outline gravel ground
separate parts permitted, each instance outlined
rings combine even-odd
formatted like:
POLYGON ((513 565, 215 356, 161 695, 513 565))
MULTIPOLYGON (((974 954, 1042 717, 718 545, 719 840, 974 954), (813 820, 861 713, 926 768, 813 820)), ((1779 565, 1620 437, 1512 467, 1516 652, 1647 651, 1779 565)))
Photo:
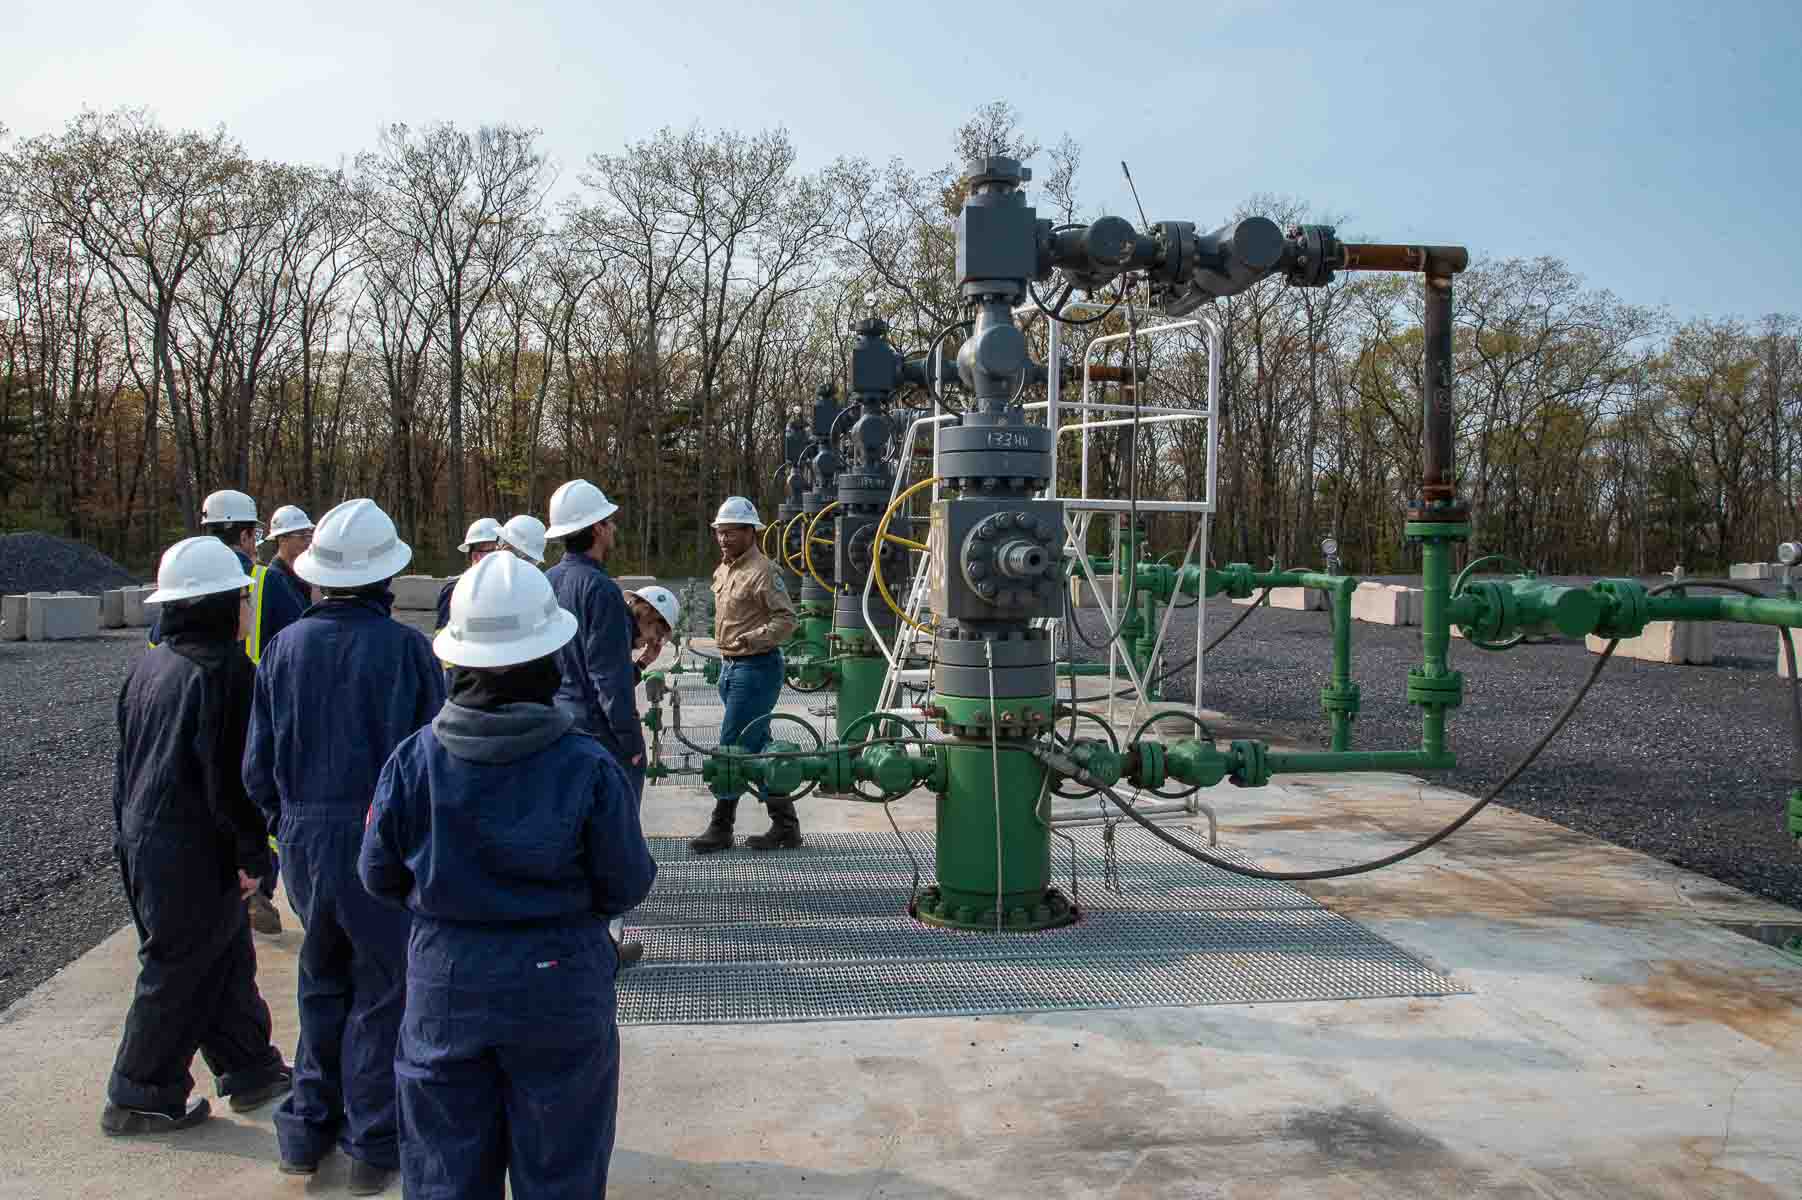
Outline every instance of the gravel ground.
MULTIPOLYGON (((1569 724, 1501 798, 1510 807, 1569 826, 1783 903, 1802 907, 1802 855, 1786 832, 1784 811, 1794 769, 1788 686, 1775 672, 1776 633, 1767 627, 1718 625, 1713 666, 1670 666, 1613 657, 1569 724)), ((1554 720, 1596 661, 1580 641, 1523 645, 1505 653, 1486 653, 1454 638, 1451 663, 1465 675, 1465 699, 1450 721, 1450 740, 1461 764, 1440 781, 1478 795, 1501 777, 1554 720)), ((1318 699, 1331 665, 1331 640, 1327 614, 1261 609, 1205 660, 1203 704, 1289 742, 1325 747, 1329 730, 1318 699)), ((1363 707, 1352 732, 1354 749, 1411 748, 1419 744, 1418 711, 1405 702, 1405 672, 1419 661, 1419 630, 1355 623, 1352 674, 1361 687, 1363 707)), ((1181 650, 1165 658, 1171 666, 1190 657, 1195 615, 1178 611, 1167 636, 1181 650)), ((1207 637, 1213 637, 1245 610, 1217 597, 1207 608, 1207 637)), ((1169 699, 1192 699, 1195 673, 1190 669, 1170 677, 1169 699)), ((1105 629, 1092 612, 1083 626, 1097 642, 1105 629)))
POLYGON ((130 920, 112 852, 111 789, 116 748, 115 701, 130 663, 144 648, 144 630, 107 631, 99 638, 50 643, 0 642, 0 782, 0 1010, 130 920))
POLYGON ((29 591, 77 591, 93 594, 139 582, 137 577, 101 552, 81 543, 36 532, 0 535, 0 594, 16 594, 29 591))

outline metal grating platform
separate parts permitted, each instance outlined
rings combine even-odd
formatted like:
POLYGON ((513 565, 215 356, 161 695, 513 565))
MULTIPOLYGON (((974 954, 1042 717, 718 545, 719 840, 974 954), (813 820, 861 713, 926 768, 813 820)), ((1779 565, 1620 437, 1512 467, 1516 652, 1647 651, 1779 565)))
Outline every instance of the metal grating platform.
MULTIPOLYGON (((620 1024, 707 1024, 834 1020, 1453 994, 1465 989, 1374 934, 1285 884, 1241 877, 1194 862, 1133 827, 1115 831, 1120 896, 1102 889, 1103 840, 1100 829, 1073 829, 1083 921, 1055 931, 995 934, 940 929, 915 922, 905 911, 914 878, 908 848, 919 861, 923 884, 932 882, 933 844, 929 834, 907 834, 907 849, 892 834, 813 834, 800 852, 766 855, 740 850, 705 856, 692 855, 681 838, 650 838, 660 871, 653 894, 628 920, 646 948, 644 962, 619 980, 620 1024)), ((1059 839, 1053 849, 1068 890, 1068 845, 1059 839)))

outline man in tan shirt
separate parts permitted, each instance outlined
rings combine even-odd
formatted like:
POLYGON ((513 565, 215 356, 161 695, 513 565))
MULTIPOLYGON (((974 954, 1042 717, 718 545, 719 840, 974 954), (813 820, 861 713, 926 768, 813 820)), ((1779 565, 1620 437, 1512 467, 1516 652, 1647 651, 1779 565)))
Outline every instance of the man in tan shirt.
MULTIPOLYGON (((712 523, 723 560, 712 576, 716 640, 723 662, 717 690, 725 707, 719 739, 721 745, 740 744, 749 752, 761 751, 769 739, 769 723, 757 720, 774 710, 783 683, 784 665, 780 647, 796 629, 796 612, 774 564, 759 550, 756 538, 762 524, 750 499, 729 496, 712 523), (740 737, 747 724, 759 721, 748 737, 740 737)), ((769 832, 744 839, 748 849, 763 850, 799 847, 803 841, 792 800, 766 800, 772 824, 769 832)), ((708 853, 732 846, 738 796, 715 793, 715 805, 707 830, 688 844, 695 853, 708 853)))

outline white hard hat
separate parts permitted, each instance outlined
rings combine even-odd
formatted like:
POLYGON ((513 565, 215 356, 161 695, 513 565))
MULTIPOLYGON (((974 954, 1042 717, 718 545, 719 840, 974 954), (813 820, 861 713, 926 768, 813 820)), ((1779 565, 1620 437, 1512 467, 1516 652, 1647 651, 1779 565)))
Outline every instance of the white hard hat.
POLYGON ((411 548, 399 539, 391 518, 369 498, 357 498, 334 506, 317 524, 311 546, 298 557, 293 569, 303 580, 324 588, 356 588, 386 580, 396 575, 412 560, 411 548))
POLYGON ((244 572, 238 554, 214 536, 204 535, 188 538, 174 544, 162 554, 157 575, 157 589, 145 598, 145 603, 159 604, 172 601, 188 600, 216 593, 237 590, 252 586, 253 580, 244 572))
POLYGON ((244 493, 228 489, 212 492, 203 501, 200 521, 201 525, 255 523, 258 519, 255 501, 244 493))
POLYGON ((545 557, 547 534, 545 525, 535 517, 527 514, 513 516, 500 530, 501 540, 534 563, 542 564, 545 557))
POLYGON ((725 525, 747 525, 760 529, 763 525, 753 504, 749 499, 739 496, 730 496, 722 503, 712 523, 714 527, 725 525))
POLYGON ((282 536, 314 528, 313 523, 304 511, 297 506, 286 505, 277 509, 272 517, 268 531, 262 541, 272 541, 282 536))
POLYGON ((652 585, 628 591, 624 595, 638 597, 647 603, 659 614, 669 627, 673 630, 679 621, 681 610, 680 603, 676 595, 670 590, 659 585, 652 585))
POLYGON ((489 554, 459 578, 451 594, 448 623, 434 638, 433 649, 440 661, 463 667, 498 668, 529 662, 551 654, 574 638, 578 627, 576 617, 559 606, 546 575, 512 554, 489 554))
POLYGON ((458 546, 458 550, 466 553, 475 545, 501 541, 501 527, 494 517, 480 517, 468 526, 464 541, 458 546))
POLYGON ((562 484, 552 495, 549 507, 550 524, 546 532, 547 538, 562 538, 603 521, 618 511, 618 506, 609 500, 600 489, 585 480, 577 479, 562 484))

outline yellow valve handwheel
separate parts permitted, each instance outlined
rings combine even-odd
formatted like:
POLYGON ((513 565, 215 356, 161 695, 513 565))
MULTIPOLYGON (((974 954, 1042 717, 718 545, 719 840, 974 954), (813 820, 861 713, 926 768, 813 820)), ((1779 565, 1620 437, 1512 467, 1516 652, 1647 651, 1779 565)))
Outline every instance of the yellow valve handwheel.
MULTIPOLYGON (((905 502, 922 489, 939 483, 941 478, 935 476, 920 481, 910 486, 898 495, 883 515, 876 528, 875 541, 878 546, 884 541, 893 540, 925 552, 927 547, 919 543, 911 543, 904 539, 888 533, 888 526, 894 515, 905 502)), ((887 585, 882 571, 880 553, 873 556, 872 571, 878 590, 884 601, 897 616, 915 629, 928 634, 933 632, 932 624, 919 622, 908 616, 895 601, 887 585)))
POLYGON ((782 543, 778 550, 784 566, 797 575, 801 573, 803 568, 794 562, 795 554, 788 549, 788 533, 795 523, 806 519, 806 514, 801 512, 784 524, 783 529, 782 543))
POLYGON ((830 502, 817 513, 808 524, 804 532, 802 551, 803 562, 807 572, 826 591, 831 592, 836 589, 819 576, 811 561, 811 552, 813 544, 817 541, 828 545, 832 544, 828 539, 814 539, 813 532, 820 519, 839 505, 839 501, 835 500, 830 502))

